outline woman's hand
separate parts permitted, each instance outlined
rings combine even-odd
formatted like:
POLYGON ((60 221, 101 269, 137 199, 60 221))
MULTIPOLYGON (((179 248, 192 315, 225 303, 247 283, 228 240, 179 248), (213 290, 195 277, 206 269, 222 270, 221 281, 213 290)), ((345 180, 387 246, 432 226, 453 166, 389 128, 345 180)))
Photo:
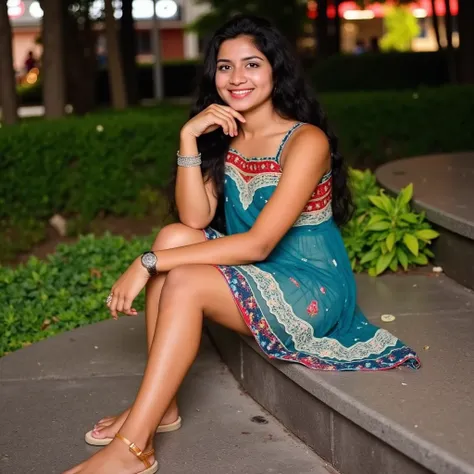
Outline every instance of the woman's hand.
POLYGON ((135 316, 139 313, 132 306, 134 300, 146 284, 150 277, 148 272, 141 263, 140 257, 138 257, 121 276, 113 286, 111 290, 112 297, 110 301, 107 305, 113 318, 118 319, 118 312, 120 312, 130 316, 135 316))
POLYGON ((234 137, 238 134, 238 125, 236 119, 242 122, 246 122, 245 118, 241 114, 230 107, 216 104, 213 104, 208 107, 192 118, 183 126, 181 133, 190 135, 196 138, 202 135, 213 131, 220 127, 222 127, 224 134, 234 137))

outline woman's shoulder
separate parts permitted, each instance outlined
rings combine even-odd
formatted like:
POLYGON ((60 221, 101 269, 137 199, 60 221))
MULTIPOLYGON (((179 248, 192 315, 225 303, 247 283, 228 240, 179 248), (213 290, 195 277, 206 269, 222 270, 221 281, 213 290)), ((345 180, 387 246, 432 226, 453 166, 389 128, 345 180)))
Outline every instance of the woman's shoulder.
POLYGON ((328 143, 328 139, 324 131, 320 128, 312 124, 300 122, 301 125, 296 129, 293 135, 293 140, 290 140, 290 143, 300 143, 303 141, 306 143, 311 143, 315 145, 323 145, 324 143, 328 143))
POLYGON ((330 156, 330 147, 328 138, 324 132, 317 126, 307 123, 302 123, 292 134, 292 135, 288 140, 282 154, 282 165, 288 155, 302 154, 310 156, 314 154, 330 156))

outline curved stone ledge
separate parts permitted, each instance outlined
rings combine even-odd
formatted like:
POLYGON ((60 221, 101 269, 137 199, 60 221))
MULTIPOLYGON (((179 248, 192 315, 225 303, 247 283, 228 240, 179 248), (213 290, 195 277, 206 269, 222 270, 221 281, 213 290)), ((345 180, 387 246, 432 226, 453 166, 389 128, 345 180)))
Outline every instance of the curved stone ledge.
POLYGON ((426 211, 427 219, 440 226, 469 239, 474 240, 474 152, 465 152, 463 153, 443 154, 423 156, 404 159, 388 163, 378 168, 376 172, 377 179, 382 186, 395 194, 411 182, 414 186, 414 199, 413 204, 415 209, 426 211))

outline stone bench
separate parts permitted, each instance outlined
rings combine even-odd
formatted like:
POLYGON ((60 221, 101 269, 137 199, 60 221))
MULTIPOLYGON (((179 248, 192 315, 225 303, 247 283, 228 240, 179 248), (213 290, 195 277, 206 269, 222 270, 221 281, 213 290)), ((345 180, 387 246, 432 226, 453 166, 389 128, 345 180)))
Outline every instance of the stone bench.
POLYGON ((292 432, 343 474, 470 474, 474 473, 474 409, 472 399, 474 385, 472 357, 474 353, 474 293, 445 276, 421 271, 407 275, 396 274, 374 278, 363 275, 357 277, 360 305, 370 320, 392 332, 418 352, 422 361, 422 368, 417 371, 401 368, 385 372, 317 372, 296 364, 268 360, 251 338, 243 337, 215 325, 209 325, 211 337, 224 360, 244 389, 292 432), (389 323, 381 323, 380 316, 385 313, 396 315, 396 321, 389 323))

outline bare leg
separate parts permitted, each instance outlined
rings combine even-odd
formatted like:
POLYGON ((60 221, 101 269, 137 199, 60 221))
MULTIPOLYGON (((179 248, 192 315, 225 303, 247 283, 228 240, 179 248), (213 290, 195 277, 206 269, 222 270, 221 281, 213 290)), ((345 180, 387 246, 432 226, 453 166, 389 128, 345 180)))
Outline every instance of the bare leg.
MULTIPOLYGON (((147 450, 151 447, 154 433, 196 356, 201 338, 203 315, 238 332, 249 335, 250 333, 241 316, 226 282, 217 269, 207 265, 191 265, 176 268, 169 273, 164 286, 159 308, 160 314, 156 327, 155 336, 142 383, 130 413, 120 432, 124 436, 135 443, 139 448, 147 450)), ((116 438, 112 443, 84 463, 66 472, 66 474, 133 474, 143 469, 143 464, 131 455, 124 444, 116 438)))
MULTIPOLYGON (((161 250, 198 243, 206 240, 202 231, 190 228, 182 224, 171 224, 162 228, 156 238, 152 247, 153 250, 161 250)), ((148 352, 150 352, 155 332, 156 323, 158 318, 158 311, 161 293, 167 274, 164 273, 150 279, 145 290, 145 306, 146 328, 148 352)), ((122 426, 130 411, 130 408, 118 415, 102 418, 94 427, 93 437, 98 439, 109 438, 113 438, 122 426)), ((178 419, 179 412, 175 396, 163 418, 160 424, 167 424, 172 423, 178 419)))

